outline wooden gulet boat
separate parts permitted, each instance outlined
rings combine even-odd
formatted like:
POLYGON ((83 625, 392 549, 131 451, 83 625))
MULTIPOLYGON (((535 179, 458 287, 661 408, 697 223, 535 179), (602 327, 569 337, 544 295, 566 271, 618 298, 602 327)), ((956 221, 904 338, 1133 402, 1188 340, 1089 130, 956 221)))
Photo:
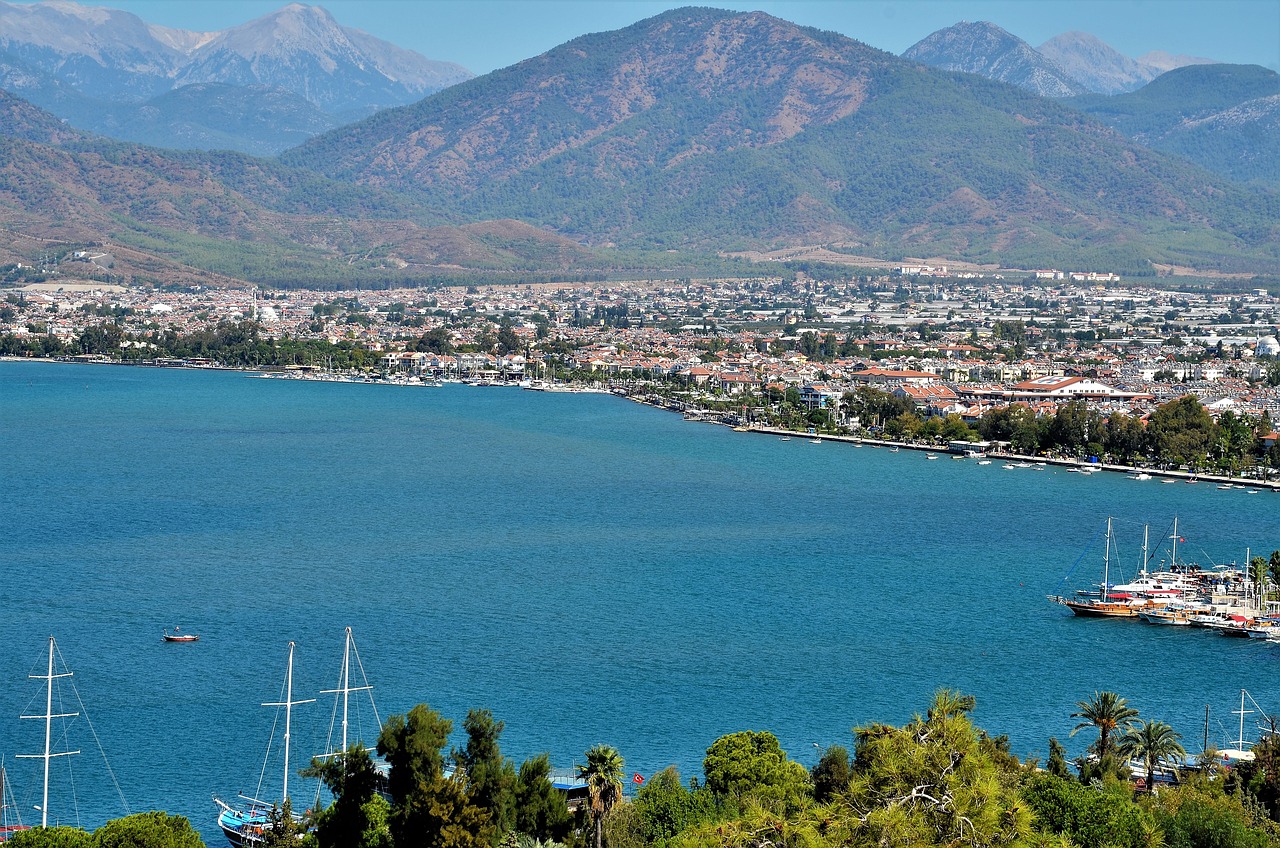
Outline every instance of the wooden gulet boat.
POLYGON ((1065 606, 1077 616, 1086 617, 1129 618, 1137 617, 1143 604, 1134 602, 1129 594, 1117 594, 1112 592, 1109 577, 1110 552, 1112 547, 1113 520, 1108 516, 1104 560, 1103 581, 1099 598, 1073 599, 1057 596, 1050 596, 1050 600, 1065 606))

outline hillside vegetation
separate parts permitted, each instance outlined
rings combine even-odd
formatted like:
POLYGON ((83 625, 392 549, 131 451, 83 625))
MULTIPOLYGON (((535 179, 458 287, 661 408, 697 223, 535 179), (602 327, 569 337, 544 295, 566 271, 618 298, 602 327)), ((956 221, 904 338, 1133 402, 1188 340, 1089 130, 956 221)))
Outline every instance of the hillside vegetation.
POLYGON ((1131 138, 1154 149, 1182 156, 1212 171, 1239 180, 1256 180, 1280 185, 1280 74, 1259 65, 1194 65, 1170 71, 1133 93, 1108 97, 1092 95, 1069 99, 1068 103, 1131 138))
POLYGON ((536 58, 451 88, 420 102, 329 133, 283 155, 284 161, 364 185, 392 188, 468 217, 518 217, 596 245, 615 243, 663 249, 722 249, 754 244, 841 243, 879 256, 934 255, 1017 264, 1086 264, 1144 274, 1153 260, 1197 267, 1276 268, 1277 196, 1242 188, 1174 158, 1154 153, 1068 108, 986 79, 921 67, 838 35, 802 28, 763 14, 684 8, 615 32, 584 36, 536 58))

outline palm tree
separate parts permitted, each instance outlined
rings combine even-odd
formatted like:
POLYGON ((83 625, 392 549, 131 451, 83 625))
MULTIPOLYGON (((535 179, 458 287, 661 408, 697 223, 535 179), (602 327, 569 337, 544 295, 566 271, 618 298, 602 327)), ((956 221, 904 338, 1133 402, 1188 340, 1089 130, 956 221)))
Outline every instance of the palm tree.
POLYGON ((603 823, 605 817, 622 796, 624 770, 624 759, 617 750, 610 746, 598 744, 586 752, 586 764, 576 766, 577 777, 585 781, 587 786, 593 823, 594 843, 595 848, 603 848, 603 823))
POLYGON ((1138 715, 1138 711, 1128 706, 1126 699, 1113 692, 1105 691, 1096 693, 1091 699, 1076 703, 1079 710, 1070 716, 1085 719, 1071 731, 1070 736, 1074 736, 1079 730, 1095 726, 1100 734, 1094 748, 1100 760, 1110 754, 1110 734, 1114 731, 1130 727, 1138 715))
POLYGON ((1148 792, 1153 792, 1153 781, 1155 768, 1161 761, 1181 761, 1187 754, 1180 742, 1180 735, 1169 725, 1160 721, 1147 721, 1143 720, 1135 727, 1128 727, 1116 744, 1117 753, 1126 758, 1142 760, 1145 767, 1146 787, 1148 792))

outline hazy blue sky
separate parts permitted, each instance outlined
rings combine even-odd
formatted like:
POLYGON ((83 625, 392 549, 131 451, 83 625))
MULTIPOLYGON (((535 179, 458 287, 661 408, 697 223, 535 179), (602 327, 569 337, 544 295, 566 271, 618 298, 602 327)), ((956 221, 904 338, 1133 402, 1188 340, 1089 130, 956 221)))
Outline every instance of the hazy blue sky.
MULTIPOLYGON (((1123 53, 1135 57, 1154 49, 1232 62, 1259 64, 1280 70, 1280 0, 761 0, 757 2, 672 3, 649 0, 331 0, 322 3, 343 25, 352 26, 432 58, 456 62, 479 74, 534 56, 581 34, 620 28, 668 9, 686 5, 703 5, 742 10, 759 10, 801 24, 838 32, 897 54, 932 32, 962 20, 993 22, 1035 46, 1064 31, 1078 30, 1092 33, 1123 53)), ((201 31, 224 29, 281 8, 285 0, 118 0, 91 4, 126 9, 153 23, 201 31)))

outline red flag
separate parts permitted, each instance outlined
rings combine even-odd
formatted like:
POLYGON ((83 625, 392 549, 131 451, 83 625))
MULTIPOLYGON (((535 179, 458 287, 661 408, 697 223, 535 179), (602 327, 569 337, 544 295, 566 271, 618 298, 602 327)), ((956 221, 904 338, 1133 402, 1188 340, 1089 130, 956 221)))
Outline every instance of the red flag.
POLYGON ((644 784, 645 778, 641 774, 635 773, 632 779, 634 783, 639 784, 644 784))
POLYGON ((1180 537, 1178 541, 1181 542, 1185 542, 1185 538, 1181 537, 1180 537))

